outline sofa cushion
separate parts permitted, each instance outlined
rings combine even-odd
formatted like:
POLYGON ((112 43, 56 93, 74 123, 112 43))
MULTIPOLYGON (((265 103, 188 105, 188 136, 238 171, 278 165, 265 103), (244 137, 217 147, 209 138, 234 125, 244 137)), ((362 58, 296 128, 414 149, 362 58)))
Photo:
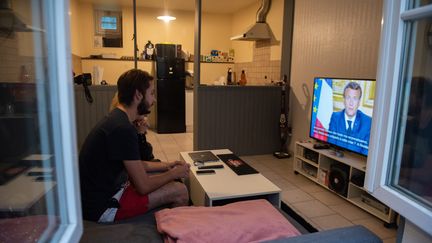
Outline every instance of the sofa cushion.
POLYGON ((333 242, 356 243, 382 243, 382 240, 378 237, 372 232, 363 226, 359 225, 323 231, 309 234, 302 235, 297 237, 292 237, 268 241, 266 242, 277 243, 321 243, 333 242))

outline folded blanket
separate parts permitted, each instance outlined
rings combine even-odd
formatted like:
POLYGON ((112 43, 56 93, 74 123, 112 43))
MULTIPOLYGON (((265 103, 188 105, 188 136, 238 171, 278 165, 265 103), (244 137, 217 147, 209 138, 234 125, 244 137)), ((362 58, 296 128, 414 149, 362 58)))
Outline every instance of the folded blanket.
POLYGON ((233 242, 237 243, 246 242, 258 242, 293 236, 300 235, 299 231, 268 202, 263 199, 258 200, 244 201, 217 207, 181 207, 170 209, 165 209, 155 213, 158 231, 163 234, 166 242, 185 242, 189 243, 196 242, 233 242))

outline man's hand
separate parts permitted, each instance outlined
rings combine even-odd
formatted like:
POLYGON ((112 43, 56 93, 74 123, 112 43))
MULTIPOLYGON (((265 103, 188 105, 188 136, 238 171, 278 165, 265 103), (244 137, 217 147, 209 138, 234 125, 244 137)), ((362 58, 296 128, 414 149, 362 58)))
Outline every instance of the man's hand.
POLYGON ((167 162, 167 163, 170 169, 171 168, 172 168, 178 165, 183 165, 187 164, 190 168, 190 165, 183 161, 174 161, 170 162, 167 162))
POLYGON ((184 164, 180 165, 175 165, 170 171, 175 179, 180 179, 185 178, 189 176, 189 171, 190 165, 188 164, 184 164))
POLYGON ((146 134, 147 133, 148 125, 147 118, 144 116, 140 116, 135 120, 134 119, 133 123, 136 128, 138 133, 142 134, 146 134))

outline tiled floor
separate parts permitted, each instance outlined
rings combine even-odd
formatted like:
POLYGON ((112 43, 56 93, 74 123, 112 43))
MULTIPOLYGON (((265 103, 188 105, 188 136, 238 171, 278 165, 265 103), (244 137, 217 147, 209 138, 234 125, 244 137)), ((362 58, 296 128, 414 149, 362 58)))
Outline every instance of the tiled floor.
MULTIPOLYGON (((253 156, 243 156, 242 158, 258 170, 282 190, 282 200, 298 214, 303 217, 306 221, 318 230, 323 230, 358 224, 363 225, 379 236, 385 243, 396 242, 396 229, 388 229, 383 226, 383 222, 370 214, 357 207, 335 194, 315 184, 301 175, 294 175, 292 167, 292 159, 284 159, 280 160, 275 158, 271 155, 257 155, 253 156)), ((148 140, 153 146, 155 157, 163 161, 170 160, 178 160, 180 151, 189 151, 193 150, 193 133, 171 134, 158 134, 150 131, 148 135, 148 140)))

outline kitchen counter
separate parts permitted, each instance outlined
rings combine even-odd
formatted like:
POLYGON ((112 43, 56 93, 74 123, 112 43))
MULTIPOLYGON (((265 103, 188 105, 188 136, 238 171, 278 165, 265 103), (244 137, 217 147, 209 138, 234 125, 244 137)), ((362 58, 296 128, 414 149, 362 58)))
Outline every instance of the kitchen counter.
POLYGON ((279 88, 280 90, 280 86, 273 85, 267 84, 269 85, 244 85, 246 86, 238 85, 201 85, 200 87, 220 88, 222 89, 231 88, 254 88, 252 89, 259 88, 279 88))
POLYGON ((194 147, 195 150, 227 148, 239 155, 268 154, 278 150, 280 145, 279 121, 281 105, 281 86, 261 86, 257 85, 243 86, 210 86, 202 85, 197 88, 198 95, 197 120, 198 124, 194 126, 194 131, 197 135, 194 147))
MULTIPOLYGON (((84 60, 101 60, 118 61, 134 61, 134 59, 131 55, 129 58, 129 56, 124 58, 123 57, 117 58, 98 58, 84 57, 80 59, 84 60)), ((234 64, 234 62, 213 62, 199 61, 202 63, 209 63, 222 64, 220 63, 227 64, 234 64)), ((155 62, 155 60, 151 60, 139 59, 136 61, 145 62, 155 62)), ((185 62, 193 63, 195 61, 191 60, 185 60, 185 62)))

